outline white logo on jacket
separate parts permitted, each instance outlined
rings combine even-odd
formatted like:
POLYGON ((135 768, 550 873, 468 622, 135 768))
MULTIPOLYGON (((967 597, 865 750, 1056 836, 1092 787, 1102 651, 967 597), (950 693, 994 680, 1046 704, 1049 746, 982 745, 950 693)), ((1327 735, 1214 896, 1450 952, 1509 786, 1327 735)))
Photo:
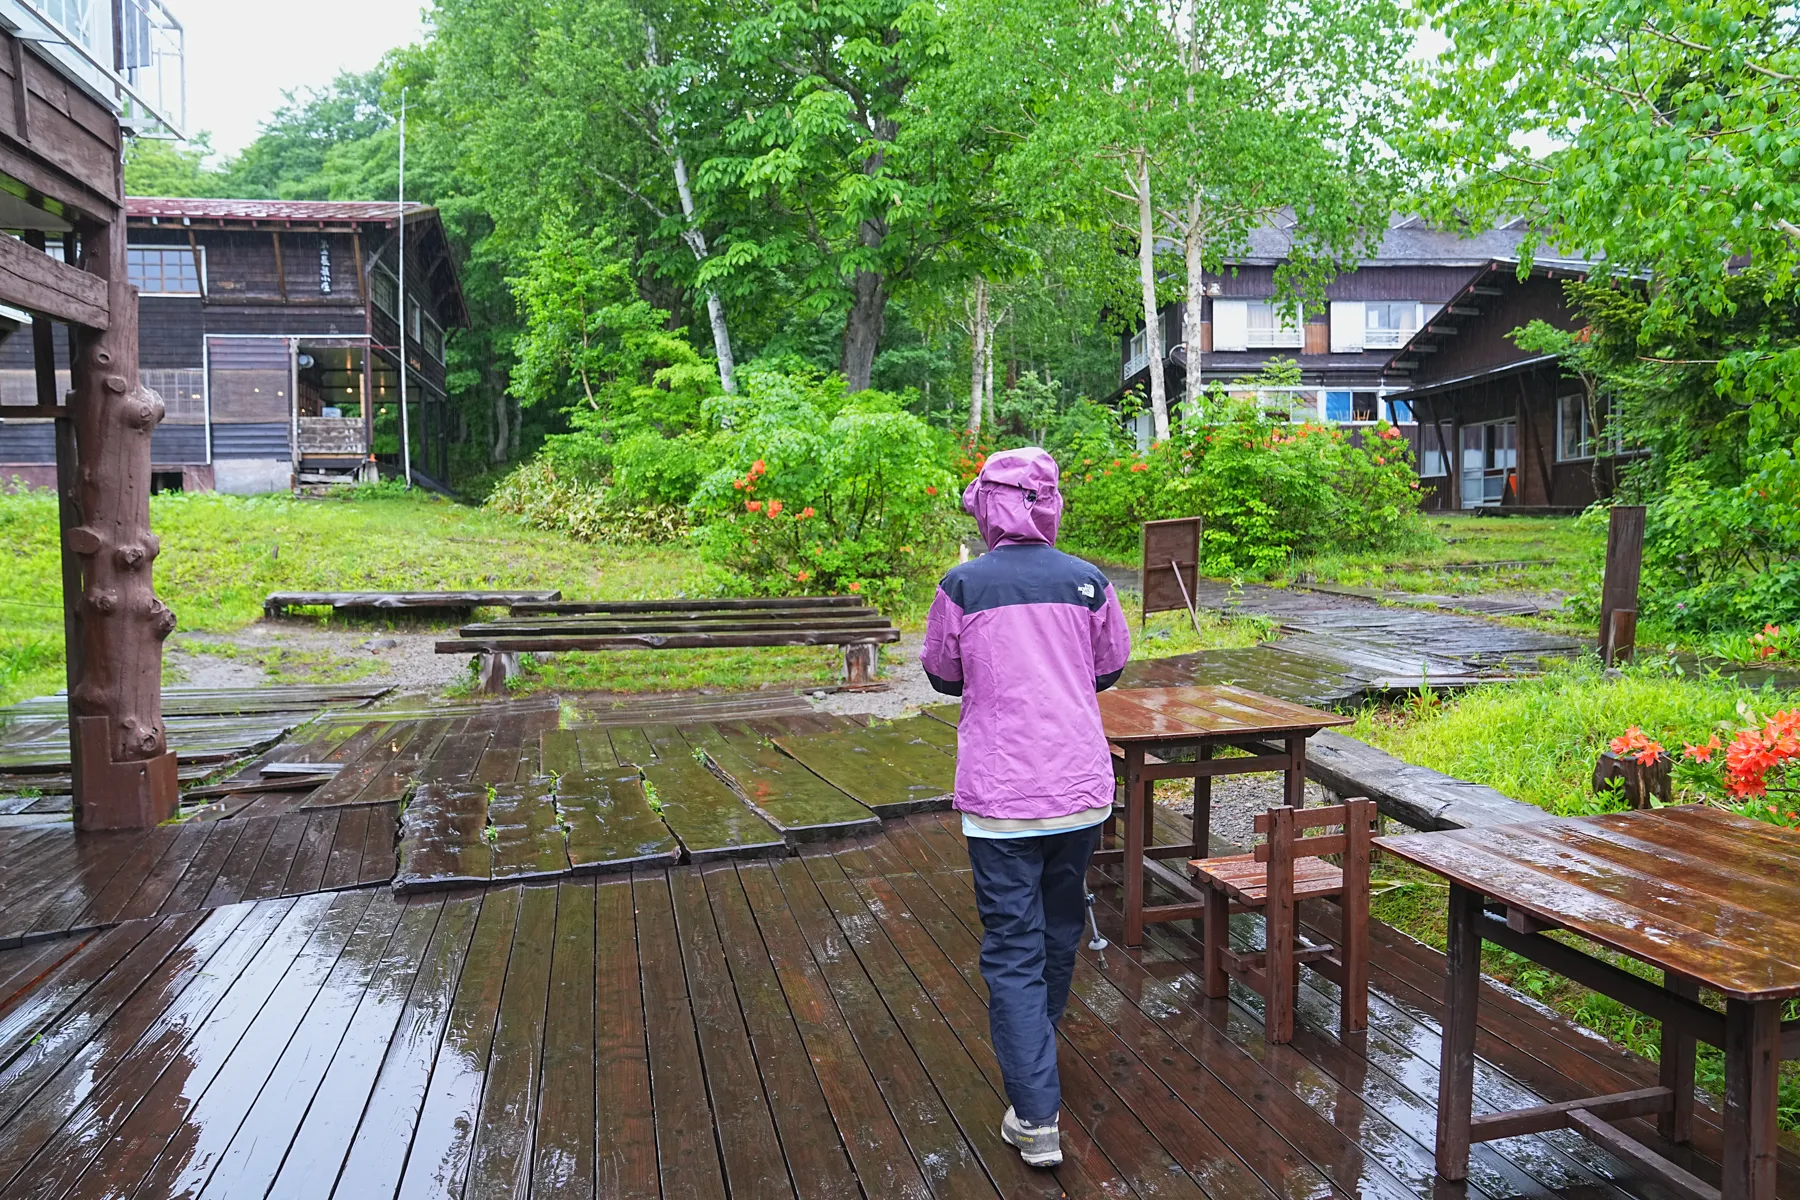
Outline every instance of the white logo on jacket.
POLYGON ((1088 599, 1094 599, 1096 592, 1094 586, 1090 583, 1083 583, 1076 589, 1082 596, 1088 599))

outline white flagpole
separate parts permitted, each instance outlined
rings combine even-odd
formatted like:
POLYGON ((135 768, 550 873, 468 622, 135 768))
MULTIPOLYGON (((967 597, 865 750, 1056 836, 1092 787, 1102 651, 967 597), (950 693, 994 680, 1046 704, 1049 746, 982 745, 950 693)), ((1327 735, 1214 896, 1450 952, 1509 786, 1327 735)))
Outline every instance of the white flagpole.
POLYGON ((406 90, 403 86, 401 98, 399 133, 398 234, 398 306, 397 322, 399 329, 399 389, 401 444, 405 482, 408 489, 413 485, 410 453, 410 432, 407 402, 407 325, 404 218, 405 214, 404 183, 406 135, 406 90))

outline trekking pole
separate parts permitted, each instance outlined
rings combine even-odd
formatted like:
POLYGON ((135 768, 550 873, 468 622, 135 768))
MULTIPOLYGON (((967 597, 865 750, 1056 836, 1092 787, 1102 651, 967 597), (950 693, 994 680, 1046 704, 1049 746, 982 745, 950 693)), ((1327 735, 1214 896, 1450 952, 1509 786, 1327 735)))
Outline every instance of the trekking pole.
POLYGON ((1088 948, 1096 951, 1105 949, 1110 944, 1099 932, 1094 912, 1095 894, 1088 892, 1086 896, 1087 913, 1092 931, 1092 937, 1088 944, 1088 948))

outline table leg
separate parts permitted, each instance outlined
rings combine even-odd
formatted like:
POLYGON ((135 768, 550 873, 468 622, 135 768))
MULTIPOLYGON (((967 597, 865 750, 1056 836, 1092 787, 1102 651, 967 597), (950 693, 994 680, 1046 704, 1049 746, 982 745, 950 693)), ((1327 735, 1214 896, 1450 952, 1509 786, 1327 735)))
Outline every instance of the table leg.
POLYGON ((1303 735, 1287 738, 1286 744, 1288 763, 1284 778, 1284 804, 1300 809, 1305 803, 1305 756, 1306 739, 1303 735))
POLYGON ((1129 745, 1125 752, 1125 822, 1123 859, 1125 946, 1136 947, 1142 944, 1144 896, 1144 852, 1146 844, 1146 823, 1150 819, 1148 785, 1143 777, 1144 749, 1129 745))
POLYGON ((1476 924, 1482 908, 1482 894, 1454 884, 1450 888, 1447 920, 1446 989, 1441 1047, 1436 1153, 1436 1172, 1441 1178, 1455 1182, 1466 1179, 1470 1149, 1475 1047, 1481 965, 1481 938, 1476 924))
MULTIPOLYGON (((1658 1114, 1657 1127, 1660 1135, 1674 1143, 1689 1143, 1693 1132, 1696 1042, 1692 1036, 1680 1033, 1665 1022, 1661 1030, 1659 1083, 1674 1093, 1673 1111, 1658 1114)), ((1663 987, 1672 994, 1697 1001, 1699 989, 1696 981, 1677 972, 1665 970, 1663 987)))
MULTIPOLYGON (((1194 781, 1192 828, 1192 840, 1199 858, 1211 857, 1210 840, 1210 812, 1212 792, 1212 777, 1199 774, 1194 781)), ((1197 759, 1204 764, 1214 758, 1214 746, 1204 745, 1197 750, 1197 759)))
POLYGON ((1722 1200, 1775 1200, 1777 1173, 1777 1083, 1781 1036, 1781 1001, 1750 1002, 1728 999, 1726 1007, 1724 1125, 1722 1200))

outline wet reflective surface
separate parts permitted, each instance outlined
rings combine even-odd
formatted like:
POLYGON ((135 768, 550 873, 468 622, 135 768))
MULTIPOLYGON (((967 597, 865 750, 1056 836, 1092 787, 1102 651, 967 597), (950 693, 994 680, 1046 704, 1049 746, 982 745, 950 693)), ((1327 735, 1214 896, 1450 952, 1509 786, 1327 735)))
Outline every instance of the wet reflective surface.
MULTIPOLYGON (((961 836, 944 813, 888 821, 873 835, 806 846, 800 856, 406 894, 381 886, 241 903, 121 924, 83 939, 0 952, 0 1196, 13 1197, 777 1196, 958 1197, 1576 1197, 1617 1200, 1653 1194, 1607 1153, 1565 1132, 1479 1146, 1466 1187, 1439 1184, 1432 1169, 1443 960, 1378 927, 1369 1030, 1340 1037, 1334 985, 1303 971, 1293 1043, 1265 1044, 1259 998, 1246 990, 1209 1002, 1197 979, 1198 946, 1182 922, 1151 928, 1141 949, 1082 949, 1060 1037, 1065 1163, 1053 1173, 1027 1170, 997 1136, 1003 1097, 978 964, 981 931, 961 836)), ((1478 1112, 1643 1085, 1655 1070, 1496 991, 1483 996, 1475 1087, 1478 1112)), ((1543 842, 1545 863, 1601 880, 1649 887, 1576 838, 1543 842)), ((1740 870, 1719 885, 1747 904, 1774 878, 1740 870)), ((1118 887, 1099 885, 1101 930, 1119 936, 1118 887)), ((1697 1150, 1718 1154, 1717 1117, 1703 1112, 1697 1150)), ((1233 941, 1253 947, 1261 926, 1250 915, 1233 920, 1233 941)))

